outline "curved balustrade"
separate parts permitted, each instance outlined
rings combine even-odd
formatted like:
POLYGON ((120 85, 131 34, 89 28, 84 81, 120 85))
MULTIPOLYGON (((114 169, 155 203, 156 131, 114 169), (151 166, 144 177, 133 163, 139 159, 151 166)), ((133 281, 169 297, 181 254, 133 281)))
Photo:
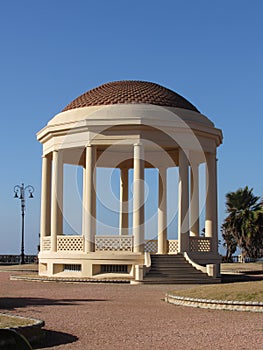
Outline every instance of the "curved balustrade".
POLYGON ((144 251, 149 253, 153 254, 157 253, 158 249, 158 242, 159 241, 151 239, 153 240, 145 240, 144 247, 144 251))
POLYGON ((211 252, 212 250, 212 241, 210 237, 201 237, 195 236, 197 237, 189 237, 190 251, 191 252, 203 252, 201 253, 207 252, 211 252))
MULTIPOLYGON (((95 236, 95 251, 126 251, 133 252, 133 236, 128 235, 114 236, 95 236)), ((61 236, 57 236, 57 251, 68 251, 83 252, 84 248, 85 240, 83 236, 59 235, 61 236)), ((211 238, 207 237, 195 237, 189 237, 189 252, 209 252, 213 251, 212 242, 211 238)), ((149 240, 145 240, 144 251, 148 253, 155 254, 158 252, 158 240, 154 239, 149 240)), ((167 254, 178 254, 178 240, 167 240, 167 254)), ((42 251, 51 251, 51 240, 50 236, 42 238, 42 251)))
POLYGON ((123 235, 119 236, 96 236, 95 239, 95 251, 127 251, 132 252, 133 250, 133 236, 123 235))
POLYGON ((51 236, 46 236, 48 237, 43 237, 42 240, 42 251, 50 251, 51 249, 51 236))
POLYGON ((84 250, 84 238, 83 236, 69 235, 59 235, 61 236, 57 236, 57 251, 66 251, 83 252, 84 250))

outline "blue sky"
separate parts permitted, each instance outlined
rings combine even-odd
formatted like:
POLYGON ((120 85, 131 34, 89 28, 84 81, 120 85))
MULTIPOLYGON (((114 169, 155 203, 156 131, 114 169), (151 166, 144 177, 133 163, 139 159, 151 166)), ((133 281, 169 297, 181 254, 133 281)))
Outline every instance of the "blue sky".
POLYGON ((221 1, 199 0, 186 1, 168 0, 159 1, 141 0, 126 1, 52 0, 40 1, 30 0, 0 1, 0 33, 1 53, 0 57, 1 119, 1 166, 0 217, 1 253, 20 253, 20 212, 19 201, 13 199, 13 186, 20 183, 31 184, 35 187, 35 199, 27 201, 26 222, 26 253, 35 253, 38 240, 40 202, 41 146, 36 140, 35 134, 57 113, 75 97, 96 86, 109 81, 128 79, 153 81, 174 90, 188 99, 204 114, 208 116, 224 132, 224 142, 218 151, 219 165, 219 224, 223 220, 225 213, 224 199, 225 193, 247 185, 254 188, 255 195, 263 196, 261 149, 262 140, 263 52, 263 25, 262 21, 263 3, 259 0, 250 2, 242 0, 221 1))

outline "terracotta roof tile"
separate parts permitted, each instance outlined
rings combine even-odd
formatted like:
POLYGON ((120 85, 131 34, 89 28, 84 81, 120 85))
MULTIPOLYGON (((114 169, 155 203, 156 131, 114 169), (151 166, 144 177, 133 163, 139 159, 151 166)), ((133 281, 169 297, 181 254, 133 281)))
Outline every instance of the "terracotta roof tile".
POLYGON ((63 109, 63 111, 90 106, 104 105, 121 104, 141 104, 139 103, 163 106, 176 107, 191 110, 196 112, 200 112, 190 102, 180 95, 158 84, 150 82, 140 81, 117 81, 107 83, 88 91, 75 99, 63 109))

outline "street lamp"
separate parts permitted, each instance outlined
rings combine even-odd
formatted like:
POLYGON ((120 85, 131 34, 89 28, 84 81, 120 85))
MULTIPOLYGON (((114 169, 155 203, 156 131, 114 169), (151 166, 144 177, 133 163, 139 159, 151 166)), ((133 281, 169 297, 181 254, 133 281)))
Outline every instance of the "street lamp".
POLYGON ((29 198, 33 198, 34 187, 30 185, 29 185, 25 187, 23 182, 21 186, 17 185, 14 188, 14 198, 16 198, 20 199, 21 203, 22 223, 22 232, 21 249, 20 264, 24 264, 25 263, 24 256, 24 227, 25 207, 25 194, 27 190, 29 194, 29 198))

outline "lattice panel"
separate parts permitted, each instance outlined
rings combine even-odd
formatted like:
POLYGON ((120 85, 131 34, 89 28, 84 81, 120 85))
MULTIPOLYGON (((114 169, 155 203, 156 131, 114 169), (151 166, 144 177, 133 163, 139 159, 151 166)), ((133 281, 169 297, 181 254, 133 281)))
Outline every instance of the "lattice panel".
POLYGON ((124 238, 120 239, 120 250, 125 251, 132 251, 133 242, 132 237, 128 237, 130 238, 124 238))
POLYGON ((146 240, 145 243, 144 247, 144 251, 150 253, 157 253, 158 249, 158 241, 156 240, 146 240))
POLYGON ((218 242, 217 244, 214 240, 210 240, 210 251, 217 252, 218 250, 218 242))
POLYGON ((45 251, 50 251, 51 249, 51 237, 44 237, 42 241, 42 250, 45 251))
POLYGON ((58 236, 57 239, 57 251, 84 251, 84 241, 83 236, 58 236))
POLYGON ((95 241, 95 250, 98 251, 132 251, 133 241, 132 236, 96 236, 95 241))
POLYGON ((211 243, 210 238, 208 238, 190 237, 190 251, 195 252, 210 252, 211 250, 211 243))
POLYGON ((168 252, 171 253, 176 253, 174 254, 178 253, 178 241, 176 240, 168 240, 168 252))

